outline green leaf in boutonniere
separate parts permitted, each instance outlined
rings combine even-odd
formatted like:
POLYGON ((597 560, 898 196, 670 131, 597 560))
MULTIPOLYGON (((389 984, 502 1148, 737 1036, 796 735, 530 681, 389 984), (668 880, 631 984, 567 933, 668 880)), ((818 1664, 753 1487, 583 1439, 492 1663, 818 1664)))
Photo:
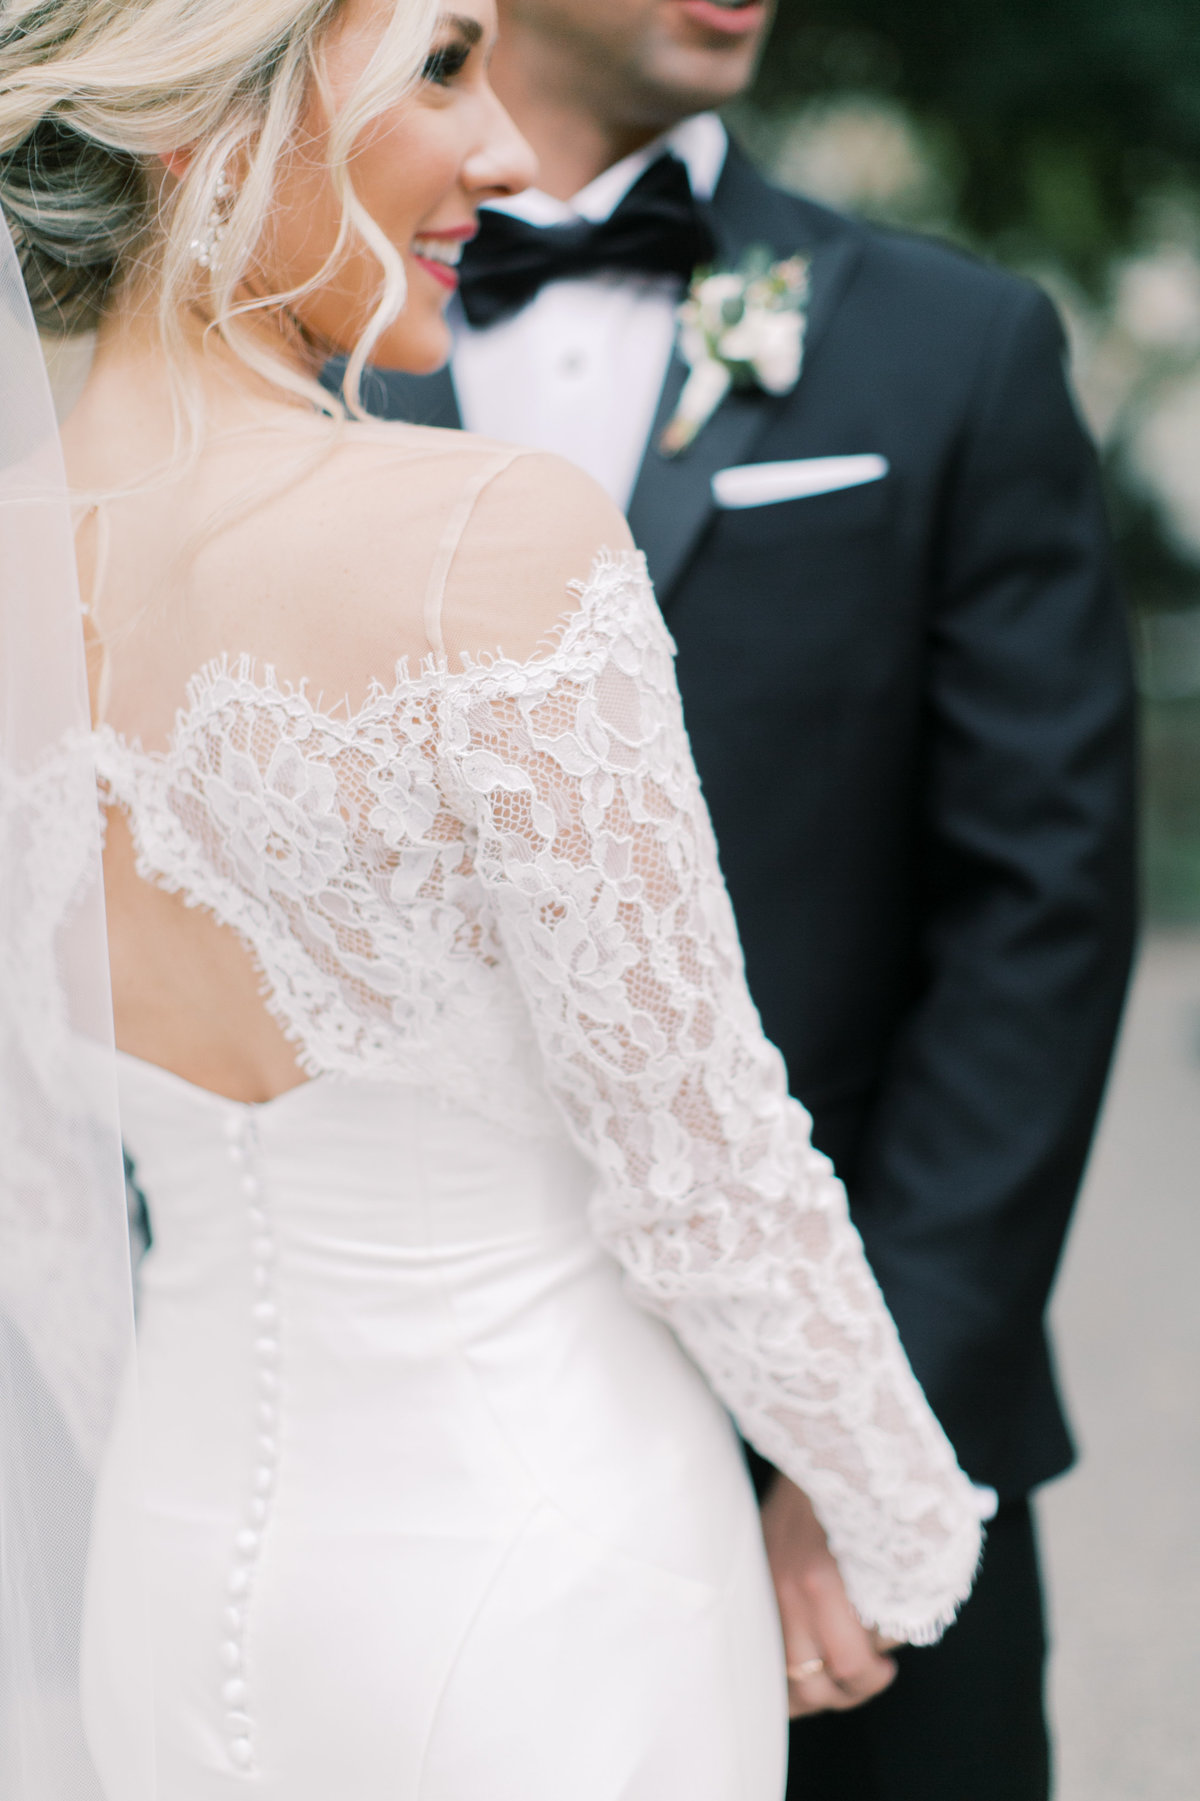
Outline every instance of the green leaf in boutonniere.
POLYGON ((660 451, 671 457, 689 447, 731 388, 757 387, 770 394, 783 395, 795 387, 801 373, 810 284, 810 258, 800 255, 772 263, 770 252, 759 247, 749 252, 736 270, 704 269, 697 272, 679 311, 679 349, 690 371, 676 410, 660 441, 660 451))

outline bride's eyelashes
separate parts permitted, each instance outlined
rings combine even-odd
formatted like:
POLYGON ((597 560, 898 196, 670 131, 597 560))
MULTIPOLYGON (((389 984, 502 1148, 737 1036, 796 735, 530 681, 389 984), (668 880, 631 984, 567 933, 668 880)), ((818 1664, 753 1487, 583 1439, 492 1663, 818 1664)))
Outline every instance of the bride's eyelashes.
POLYGON ((422 80, 434 85, 447 86, 463 71, 470 59, 473 50, 483 42, 485 32, 477 19, 456 16, 444 21, 456 33, 453 39, 435 48, 427 58, 422 71, 422 80))
POLYGON ((447 86, 462 72, 470 58, 471 46, 459 42, 446 45, 435 50, 428 56, 422 70, 422 80, 432 85, 447 86))

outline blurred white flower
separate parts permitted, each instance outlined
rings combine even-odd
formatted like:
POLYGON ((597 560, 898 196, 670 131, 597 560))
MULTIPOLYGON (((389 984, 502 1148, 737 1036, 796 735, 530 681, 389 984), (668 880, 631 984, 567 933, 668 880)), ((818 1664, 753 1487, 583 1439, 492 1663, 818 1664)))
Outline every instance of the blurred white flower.
POLYGON ((744 279, 735 272, 721 272, 710 275, 694 289, 697 307, 697 319, 702 329, 711 335, 718 334, 725 321, 724 314, 725 307, 741 302, 745 287, 744 279))
POLYGON ((877 99, 855 96, 814 103, 806 108, 786 131, 776 156, 774 172, 780 183, 837 207, 878 211, 907 210, 930 200, 938 185, 937 175, 910 120, 900 108, 877 99))
POLYGON ((770 394, 785 394, 794 386, 800 373, 805 322, 800 312, 773 312, 749 308, 742 319, 719 337, 719 352, 729 363, 745 363, 752 366, 760 384, 770 394))
POLYGON ((797 384, 802 366, 809 284, 809 258, 798 254, 774 263, 764 246, 748 250, 739 269, 698 272, 678 313, 680 351, 690 370, 675 412, 658 442, 663 455, 674 456, 687 448, 733 386, 757 386, 773 395, 784 395, 797 384))
POLYGON ((1070 377, 1080 410, 1092 435, 1104 447, 1120 434, 1128 408, 1146 373, 1147 357, 1125 332, 1116 330, 1110 313, 1100 308, 1060 267, 1050 264, 1029 265, 1023 271, 1050 295, 1062 319, 1067 339, 1070 377))
POLYGON ((1193 558, 1200 558, 1200 372, 1193 372, 1160 388, 1135 422, 1128 440, 1128 459, 1135 477, 1158 500, 1180 549, 1193 558))
POLYGON ((1188 250, 1179 246, 1163 245, 1149 253, 1130 259, 1116 268, 1114 287, 1114 313, 1116 324, 1145 349, 1187 356, 1200 350, 1200 261, 1188 250))

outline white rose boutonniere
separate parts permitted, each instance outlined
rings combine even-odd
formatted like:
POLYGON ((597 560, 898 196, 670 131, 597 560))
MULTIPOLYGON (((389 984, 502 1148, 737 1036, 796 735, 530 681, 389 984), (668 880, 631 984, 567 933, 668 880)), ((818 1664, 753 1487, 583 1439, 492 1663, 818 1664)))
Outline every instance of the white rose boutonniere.
POLYGON ((809 258, 799 255, 774 263, 766 249, 749 251, 738 270, 699 270, 679 311, 680 351, 690 370, 675 413, 662 436, 660 447, 665 455, 675 455, 689 447, 731 388, 758 387, 773 395, 788 393, 797 383, 802 365, 810 281, 809 258))

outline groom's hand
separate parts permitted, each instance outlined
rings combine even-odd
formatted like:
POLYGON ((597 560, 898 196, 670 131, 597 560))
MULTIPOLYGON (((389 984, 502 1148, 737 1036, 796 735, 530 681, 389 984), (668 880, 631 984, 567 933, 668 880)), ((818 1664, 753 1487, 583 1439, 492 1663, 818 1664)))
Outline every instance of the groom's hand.
POLYGON ((762 1506, 763 1531, 781 1618, 788 1671, 789 1711, 793 1718, 825 1711, 851 1709, 878 1694, 894 1680, 896 1667, 880 1640, 863 1625, 851 1606, 823 1530, 804 1492, 779 1475, 762 1506))

